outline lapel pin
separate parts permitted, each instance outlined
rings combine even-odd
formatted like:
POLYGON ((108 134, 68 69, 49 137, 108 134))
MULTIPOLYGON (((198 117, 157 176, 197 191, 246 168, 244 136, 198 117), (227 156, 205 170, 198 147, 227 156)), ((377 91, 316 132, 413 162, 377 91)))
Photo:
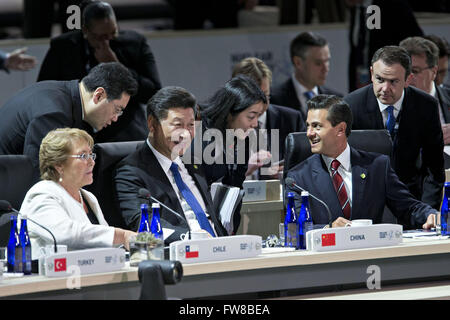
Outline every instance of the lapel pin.
POLYGON ((359 176, 363 179, 367 178, 366 177, 365 173, 363 173, 359 176))

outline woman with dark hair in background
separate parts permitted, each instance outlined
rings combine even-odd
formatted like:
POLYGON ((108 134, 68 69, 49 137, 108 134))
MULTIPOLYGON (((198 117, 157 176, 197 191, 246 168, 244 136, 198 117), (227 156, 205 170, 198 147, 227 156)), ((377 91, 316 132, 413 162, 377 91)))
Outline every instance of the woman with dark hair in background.
POLYGON ((270 157, 270 153, 266 151, 261 151, 250 156, 251 139, 250 135, 255 135, 254 130, 258 125, 258 118, 265 111, 266 97, 258 85, 247 76, 240 75, 231 79, 212 96, 204 105, 200 107, 201 111, 203 135, 201 136, 203 148, 202 161, 207 178, 209 184, 219 181, 226 185, 242 188, 245 177, 262 165, 262 161, 270 157), (207 158, 208 154, 215 158, 212 164, 207 158), (214 136, 207 142, 209 134, 214 136), (205 131, 209 133, 205 136, 205 131))

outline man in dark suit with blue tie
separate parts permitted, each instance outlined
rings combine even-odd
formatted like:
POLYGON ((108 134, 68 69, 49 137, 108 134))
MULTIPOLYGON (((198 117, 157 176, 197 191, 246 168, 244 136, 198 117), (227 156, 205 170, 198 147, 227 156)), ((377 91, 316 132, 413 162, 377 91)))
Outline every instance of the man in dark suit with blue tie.
POLYGON ((376 51, 371 62, 371 74, 372 84, 354 91, 343 99, 350 105, 353 115, 353 130, 377 129, 389 129, 393 142, 393 167, 398 176, 414 196, 438 210, 442 199, 442 190, 445 179, 443 149, 443 136, 439 117, 437 100, 427 93, 409 85, 413 79, 410 55, 405 49, 397 46, 385 46, 376 51))
POLYGON ((201 167, 191 163, 183 163, 182 156, 190 146, 195 132, 195 120, 196 100, 188 91, 179 87, 166 87, 159 90, 149 101, 147 107, 147 121, 149 129, 149 135, 147 140, 137 147, 136 151, 119 162, 113 175, 117 197, 125 224, 132 230, 136 230, 140 220, 140 205, 142 201, 139 197, 139 189, 144 188, 149 190, 151 195, 180 214, 184 219, 161 207, 161 226, 166 229, 164 238, 166 244, 180 239, 180 235, 189 231, 207 232, 212 236, 219 236, 228 235, 221 222, 218 213, 213 204, 206 179, 201 167))
POLYGON ((318 94, 332 94, 342 96, 342 94, 334 90, 324 86, 329 71, 330 55, 330 51, 327 40, 319 34, 308 32, 302 32, 290 42, 290 55, 294 70, 292 76, 285 81, 275 86, 272 91, 271 100, 273 104, 289 107, 300 111, 304 120, 306 116, 307 111, 306 104, 309 99, 318 94))
MULTIPOLYGON (((374 223, 381 223, 385 204, 406 228, 415 228, 420 227, 427 229, 435 226, 436 211, 428 205, 415 199, 410 193, 407 188, 398 178, 391 166, 389 158, 384 155, 356 150, 348 145, 347 138, 351 134, 352 118, 352 112, 347 103, 337 96, 325 95, 320 95, 308 101, 307 134, 313 155, 290 170, 287 176, 295 180, 298 185, 325 201, 328 205, 332 215, 332 227, 341 227, 356 219, 372 219, 374 223)), ((327 212, 323 205, 313 200, 309 203, 314 224, 329 224, 327 212)), ((288 185, 286 191, 295 193, 296 207, 300 208, 301 198, 296 186, 288 185)))

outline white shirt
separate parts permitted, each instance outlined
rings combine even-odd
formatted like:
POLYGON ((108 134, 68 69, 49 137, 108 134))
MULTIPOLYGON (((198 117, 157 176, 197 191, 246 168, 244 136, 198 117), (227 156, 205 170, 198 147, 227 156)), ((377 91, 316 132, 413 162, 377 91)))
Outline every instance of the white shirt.
POLYGON ((258 124, 260 129, 266 129, 267 127, 267 123, 266 125, 267 119, 267 111, 263 113, 258 119, 258 124))
MULTIPOLYGON (((341 164, 337 170, 343 179, 350 205, 352 204, 352 173, 350 155, 350 148, 347 143, 345 150, 336 158, 341 164)), ((331 165, 332 161, 336 159, 333 158, 322 155, 322 157, 326 165, 331 176, 332 176, 331 165)))
MULTIPOLYGON (((178 165, 180 174, 183 181, 187 186, 193 194, 205 213, 208 218, 209 216, 205 204, 200 192, 197 187, 194 180, 190 175, 180 157, 178 157, 172 161, 170 159, 163 155, 153 147, 147 138, 147 143, 149 147, 155 156, 161 166, 172 186, 172 187, 176 194, 182 208, 185 216, 188 222, 191 231, 200 231, 201 229, 195 214, 192 209, 191 209, 182 195, 176 183, 172 172, 170 169, 172 162, 176 163, 178 165)), ((214 229, 212 221, 210 219, 210 223, 214 229)))
MULTIPOLYGON (((298 98, 301 104, 301 108, 303 113, 307 115, 307 100, 304 94, 306 92, 310 91, 297 81, 295 74, 292 74, 292 80, 298 98)), ((312 92, 313 91, 315 95, 319 94, 317 85, 311 90, 312 92)))
POLYGON ((431 89, 430 95, 434 97, 437 101, 438 103, 438 107, 440 122, 441 124, 445 124, 446 123, 444 117, 440 104, 439 99, 435 85, 434 81, 433 83, 432 90, 431 89))
MULTIPOLYGON (((383 118, 383 122, 384 126, 386 126, 386 122, 388 118, 388 111, 385 109, 387 109, 389 105, 386 105, 382 103, 377 99, 378 105, 383 118)), ((393 113, 394 113, 395 118, 397 119, 399 114, 400 113, 404 97, 404 90, 403 90, 401 98, 393 105, 394 109, 393 113)))

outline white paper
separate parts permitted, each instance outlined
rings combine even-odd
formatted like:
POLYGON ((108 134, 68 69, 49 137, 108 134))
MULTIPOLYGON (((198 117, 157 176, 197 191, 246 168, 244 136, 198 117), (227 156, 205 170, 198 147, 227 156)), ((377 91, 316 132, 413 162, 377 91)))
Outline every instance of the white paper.
POLYGON ((164 228, 163 229, 163 234, 164 240, 165 240, 173 234, 175 230, 174 229, 164 228))

